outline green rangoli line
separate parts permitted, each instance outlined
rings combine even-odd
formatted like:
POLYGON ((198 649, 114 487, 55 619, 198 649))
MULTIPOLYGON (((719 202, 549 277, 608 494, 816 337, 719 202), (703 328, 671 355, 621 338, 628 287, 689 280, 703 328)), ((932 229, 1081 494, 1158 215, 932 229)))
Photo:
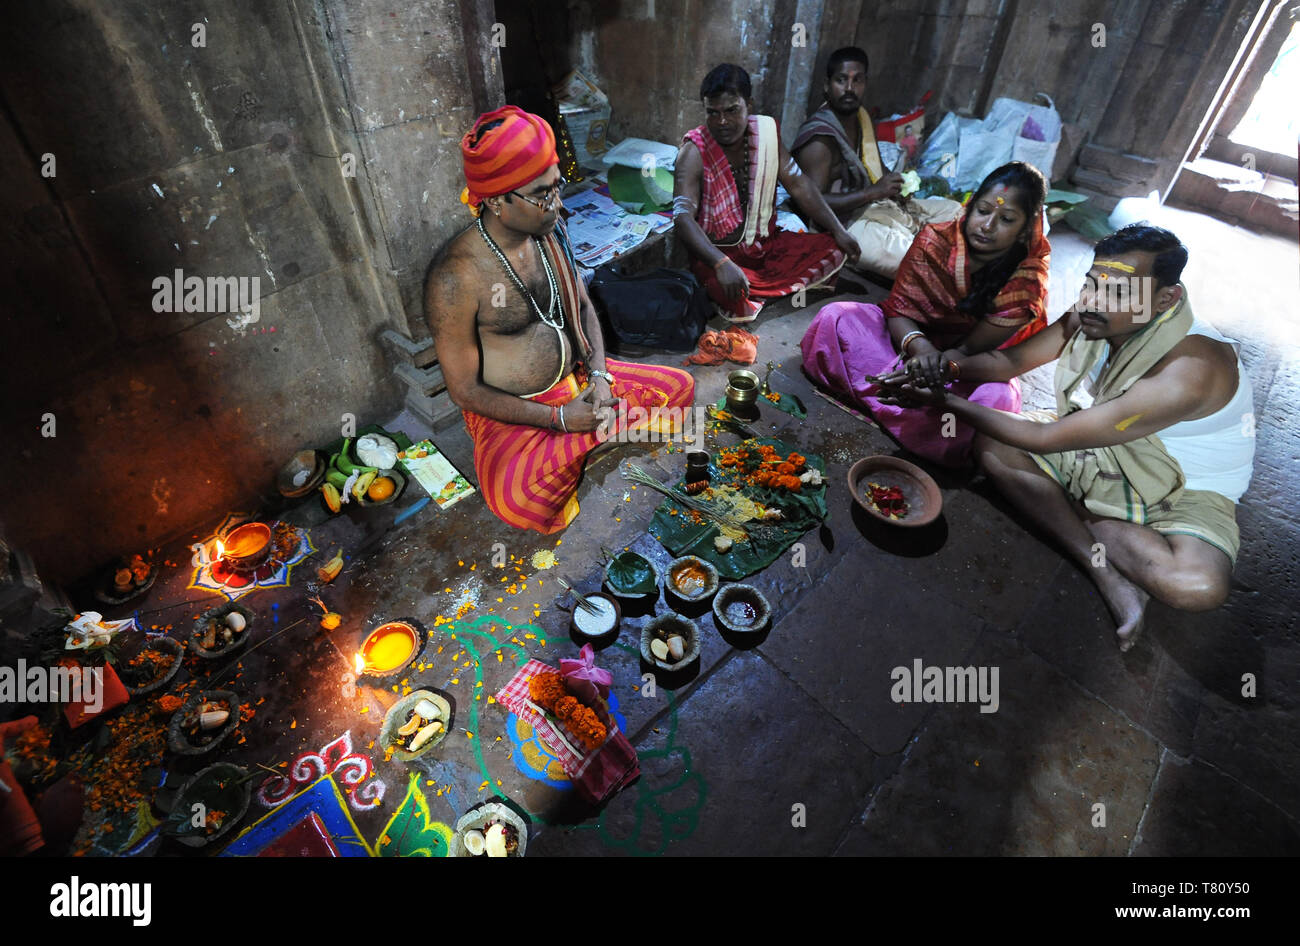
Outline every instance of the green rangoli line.
MULTIPOLYGON (((522 659, 527 657, 527 649, 508 641, 501 641, 494 635, 480 629, 485 622, 495 627, 503 627, 513 636, 520 628, 527 628, 527 633, 536 633, 539 640, 554 640, 543 628, 532 624, 518 625, 509 624, 499 617, 492 615, 481 615, 463 627, 454 621, 447 625, 452 638, 463 643, 473 656, 475 684, 471 689, 471 696, 478 696, 483 687, 483 669, 484 655, 480 654, 474 640, 455 637, 459 633, 484 639, 493 645, 488 653, 508 649, 522 659)), ((470 727, 469 731, 473 733, 472 750, 480 774, 485 781, 492 782, 493 778, 488 768, 482 747, 483 743, 478 708, 480 700, 471 698, 469 702, 470 727)), ((544 824, 548 823, 538 815, 528 812, 544 824)), ((526 810, 526 806, 512 798, 518 804, 526 810)))
MULTIPOLYGON (((670 784, 651 791, 642 778, 633 786, 637 794, 632 834, 625 842, 615 839, 608 832, 605 823, 608 808, 602 808, 596 824, 574 826, 582 830, 595 830, 603 843, 616 848, 623 848, 635 856, 660 856, 671 841, 684 839, 694 833, 698 825, 698 815, 707 798, 707 784, 699 773, 692 771, 692 757, 688 748, 675 746, 678 727, 677 697, 674 691, 668 690, 668 730, 663 748, 639 753, 643 759, 679 757, 683 765, 682 775, 670 784), (695 805, 669 812, 657 801, 658 797, 672 792, 692 782, 696 783, 699 795, 695 805), (652 850, 638 846, 648 809, 659 818, 663 833, 659 845, 652 850)), ((481 615, 467 625, 451 622, 445 626, 452 639, 463 644, 473 657, 475 685, 470 692, 473 697, 482 689, 484 655, 479 652, 477 637, 492 645, 488 654, 507 649, 525 662, 528 657, 527 647, 500 640, 493 634, 481 629, 484 624, 505 628, 513 637, 517 632, 534 633, 539 641, 556 640, 539 626, 532 624, 513 625, 494 615, 481 615)), ((474 733, 472 751, 480 774, 485 781, 493 782, 483 751, 478 699, 469 699, 469 731, 474 733)), ((528 813, 539 825, 552 826, 552 822, 504 792, 500 792, 528 813)), ((639 654, 638 648, 616 641, 615 646, 630 654, 639 654)))

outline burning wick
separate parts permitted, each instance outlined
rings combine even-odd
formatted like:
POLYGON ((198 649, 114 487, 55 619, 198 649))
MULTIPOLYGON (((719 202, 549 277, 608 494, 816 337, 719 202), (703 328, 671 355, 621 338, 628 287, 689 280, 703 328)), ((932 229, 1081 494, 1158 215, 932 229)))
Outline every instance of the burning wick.
POLYGON ((223 542, 219 537, 215 541, 215 556, 211 557, 209 569, 210 573, 213 578, 220 578, 221 582, 221 587, 224 588, 233 573, 224 566, 223 560, 225 552, 225 547, 223 542), (224 575, 218 575, 219 570, 225 571, 224 575))
POLYGON ((354 657, 355 671, 357 675, 363 674, 366 668, 366 664, 363 656, 358 652, 354 657))

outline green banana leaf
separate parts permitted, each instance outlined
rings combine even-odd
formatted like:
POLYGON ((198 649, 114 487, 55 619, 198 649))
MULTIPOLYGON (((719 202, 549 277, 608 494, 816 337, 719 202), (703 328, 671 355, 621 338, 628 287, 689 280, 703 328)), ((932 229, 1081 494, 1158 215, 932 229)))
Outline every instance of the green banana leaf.
POLYGON ((634 552, 626 551, 611 559, 607 574, 611 586, 620 592, 631 594, 647 594, 656 590, 657 586, 656 576, 652 566, 645 558, 634 552))
POLYGON ((1096 242, 1112 232, 1109 222, 1109 213, 1094 203, 1090 202, 1075 206, 1068 215, 1061 220, 1062 224, 1072 229, 1086 239, 1096 242))
MULTIPOLYGON (((735 542, 727 552, 719 552, 712 541, 719 535, 718 527, 706 519, 700 526, 692 522, 672 499, 666 499, 654 512, 648 531, 674 556, 694 555, 713 564, 725 579, 740 580, 770 565, 811 529, 823 522, 827 515, 824 459, 816 455, 804 454, 808 469, 815 469, 823 473, 823 485, 816 487, 805 487, 798 493, 756 486, 745 486, 745 495, 766 507, 782 509, 785 519, 768 524, 769 537, 761 539, 753 535, 743 541, 735 542)), ((713 485, 735 485, 739 477, 733 470, 721 468, 711 461, 709 468, 713 485)), ((746 446, 771 445, 784 456, 798 449, 775 438, 743 441, 746 446)))
MULTIPOLYGON (((783 393, 772 390, 770 393, 776 394, 780 400, 772 401, 760 393, 760 399, 759 403, 761 407, 769 406, 785 412, 801 420, 806 418, 807 414, 806 408, 800 399, 796 396, 783 393)), ((720 410, 728 410, 725 396, 714 405, 720 410)))

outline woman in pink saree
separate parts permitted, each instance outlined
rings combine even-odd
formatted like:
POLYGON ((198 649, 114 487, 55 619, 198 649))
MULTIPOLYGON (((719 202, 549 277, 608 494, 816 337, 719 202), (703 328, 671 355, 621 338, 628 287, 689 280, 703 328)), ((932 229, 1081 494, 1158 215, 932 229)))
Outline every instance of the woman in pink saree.
MULTIPOLYGON (((802 340, 803 368, 812 380, 841 399, 870 413, 882 428, 913 453, 947 467, 968 465, 974 431, 931 407, 909 408, 880 403, 872 379, 902 368, 923 384, 942 385, 946 363, 958 354, 970 354, 1014 345, 1045 327, 1050 245, 1042 233, 1042 207, 1047 185, 1039 171, 1024 163, 1013 162, 994 171, 982 182, 958 220, 924 226, 905 256, 890 294, 882 305, 843 302, 826 305, 819 311, 802 340)), ((950 389, 968 399, 997 409, 1019 413, 1021 406, 1020 384, 1015 379, 1008 383, 951 382, 950 389)))

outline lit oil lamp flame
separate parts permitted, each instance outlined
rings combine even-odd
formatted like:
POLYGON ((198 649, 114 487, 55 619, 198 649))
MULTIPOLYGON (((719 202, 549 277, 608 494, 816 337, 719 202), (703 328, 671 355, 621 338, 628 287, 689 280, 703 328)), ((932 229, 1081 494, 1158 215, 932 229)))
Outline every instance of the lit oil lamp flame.
POLYGON ((216 553, 214 559, 215 563, 221 561, 224 555, 225 549, 224 544, 221 539, 217 539, 215 544, 216 548, 216 553))
POLYGON ((363 656, 358 652, 354 657, 355 672, 359 675, 364 672, 366 665, 363 656))

